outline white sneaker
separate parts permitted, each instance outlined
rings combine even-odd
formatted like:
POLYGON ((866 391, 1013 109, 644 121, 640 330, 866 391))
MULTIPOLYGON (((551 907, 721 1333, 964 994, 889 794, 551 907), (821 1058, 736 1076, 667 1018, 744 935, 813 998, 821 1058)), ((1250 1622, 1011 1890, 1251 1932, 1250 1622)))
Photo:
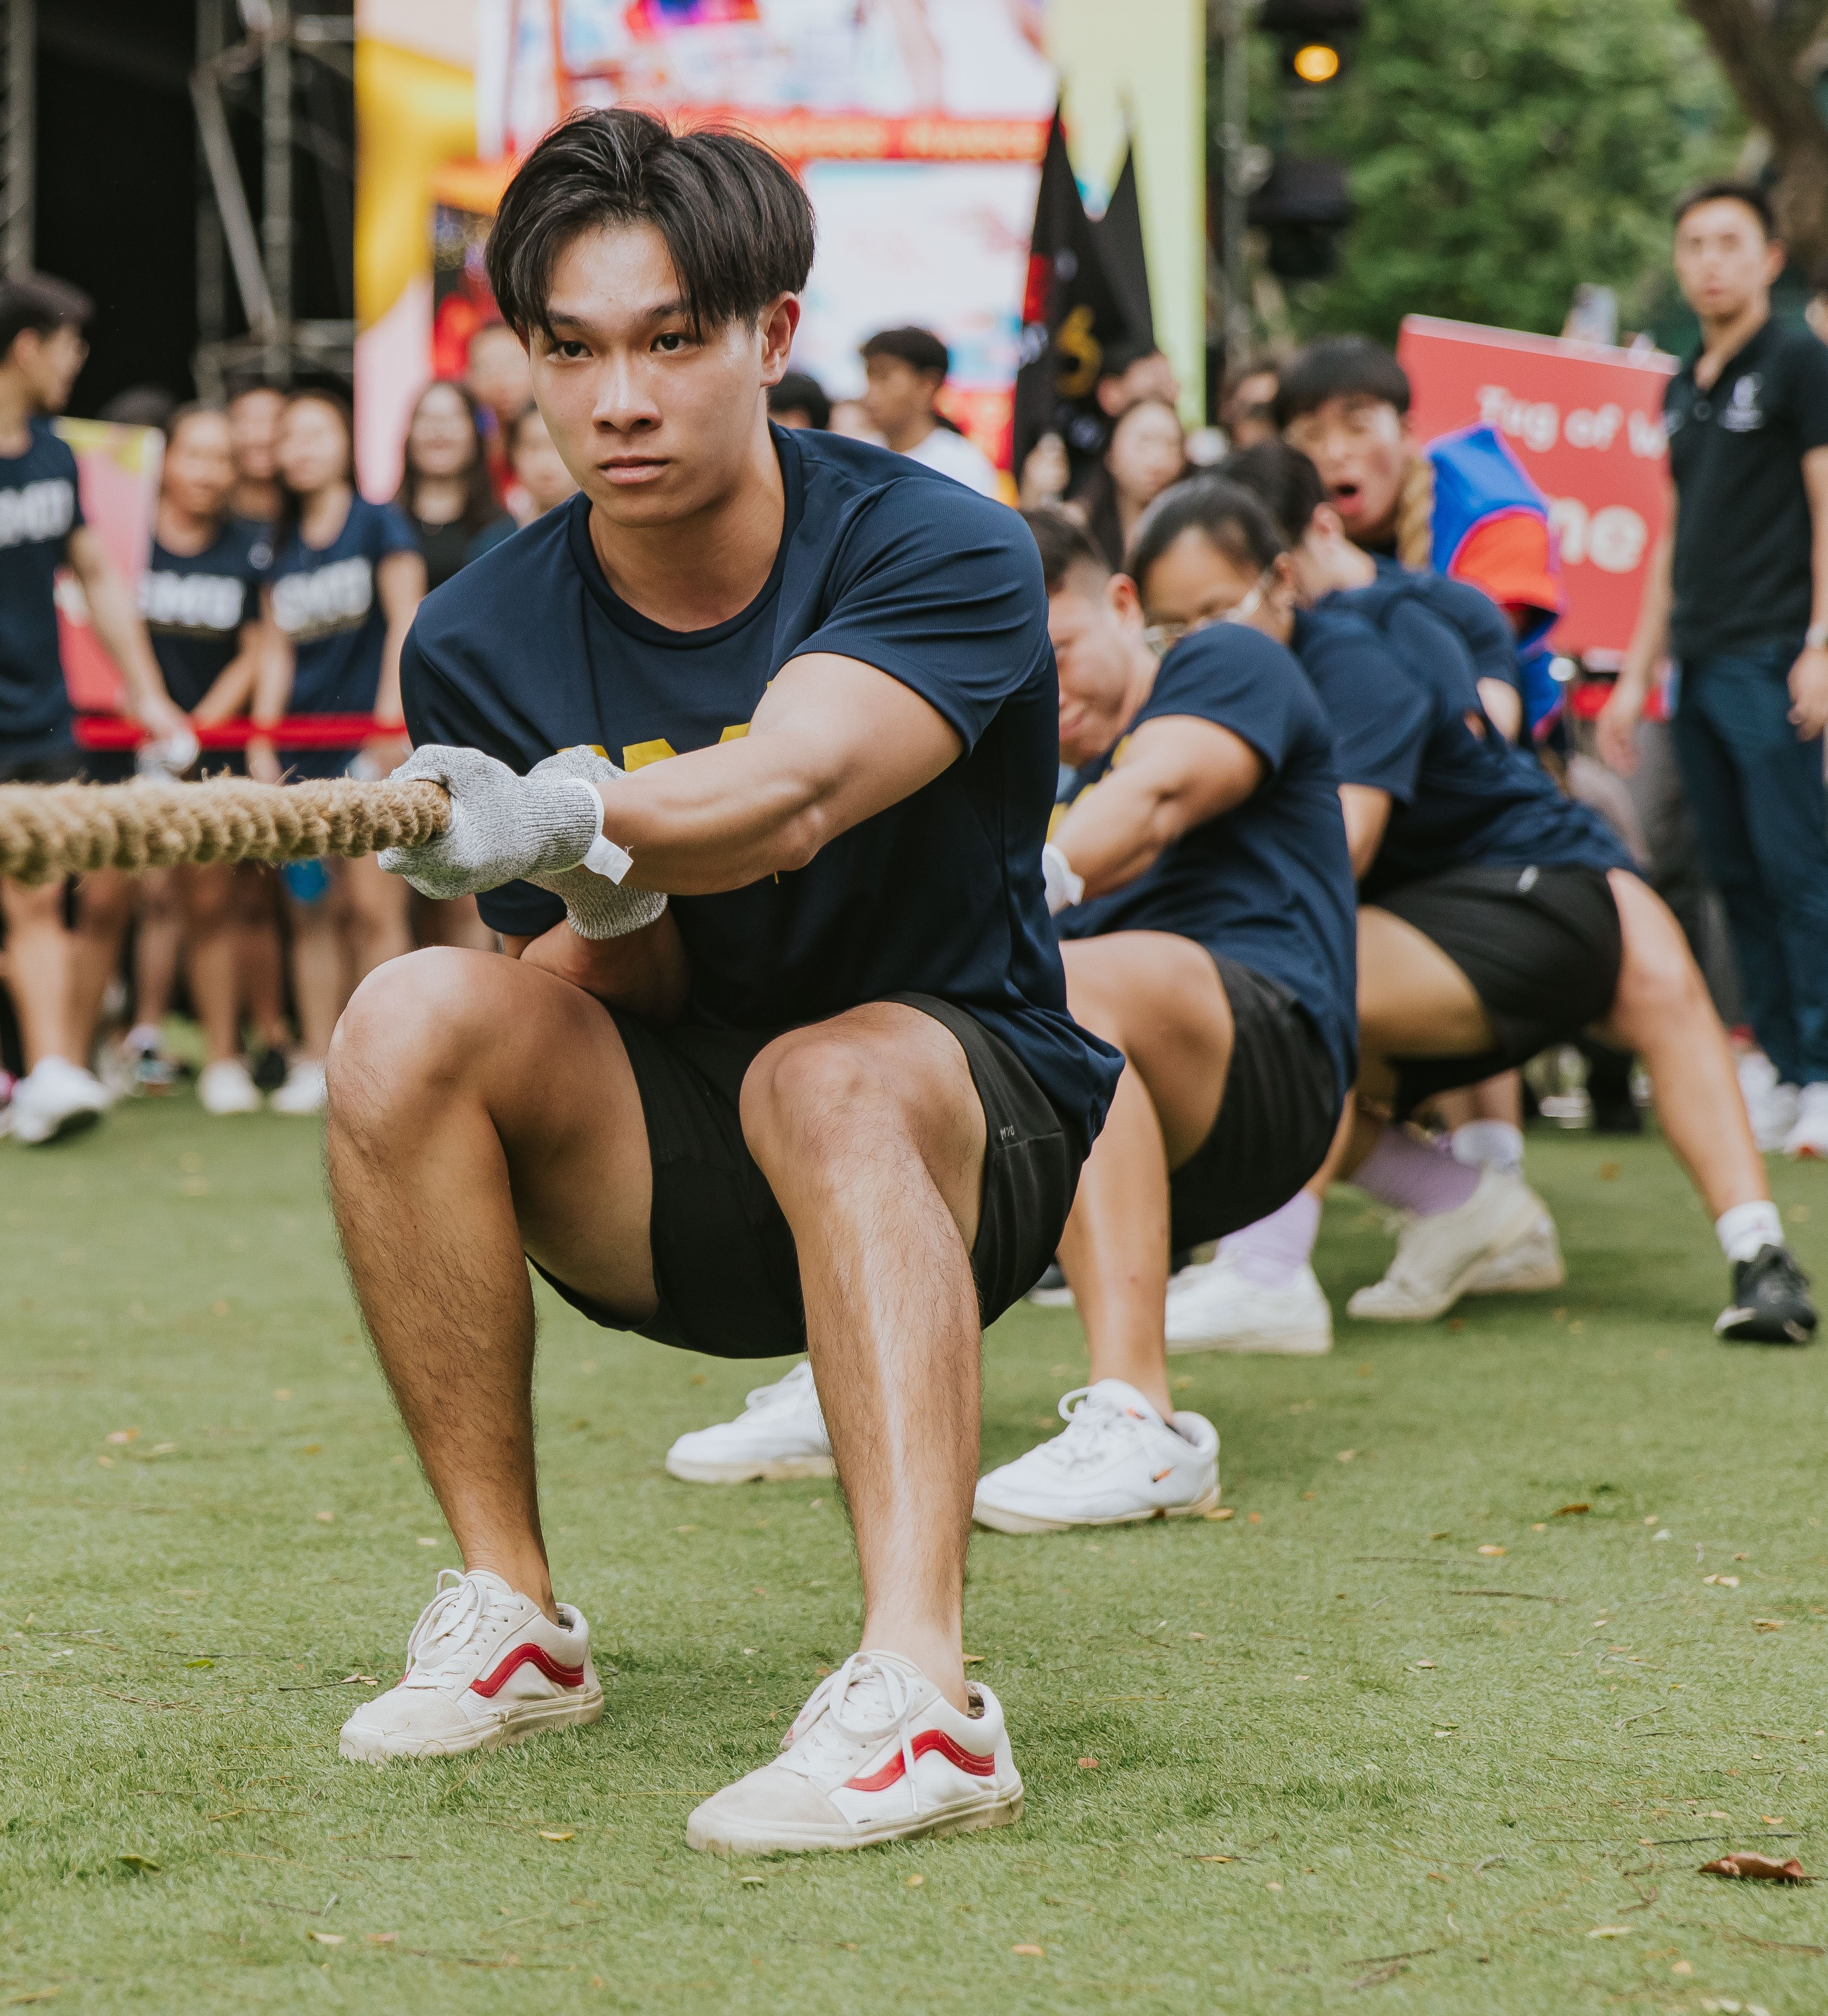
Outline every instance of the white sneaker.
POLYGON ((325 1067, 322 1062, 300 1059, 291 1064, 285 1083, 271 1096, 268 1103, 272 1111, 282 1114, 308 1117, 322 1113, 327 1102, 327 1091, 325 1067))
POLYGON ((1461 1292, 1470 1295, 1540 1292, 1561 1286, 1566 1280, 1567 1271, 1553 1219, 1546 1211, 1527 1233, 1485 1260, 1461 1292))
POLYGON ((1797 1116, 1782 1144, 1783 1154, 1792 1158, 1828 1161, 1828 1082, 1814 1082, 1801 1089, 1797 1116))
POLYGON ((1171 1355, 1206 1351, 1290 1355, 1319 1355, 1331 1349, 1331 1309, 1311 1267, 1303 1266, 1286 1286, 1276 1289, 1251 1282, 1229 1257, 1222 1254, 1209 1262, 1183 1269, 1169 1284, 1165 1315, 1165 1342, 1171 1355))
POLYGON ((1775 1066, 1763 1052, 1754 1051, 1741 1054, 1736 1070, 1757 1147, 1761 1153, 1774 1153, 1786 1150, 1787 1138, 1797 1123, 1802 1093, 1797 1085, 1780 1082, 1775 1066))
POLYGON ((1058 1405, 1067 1429, 979 1480, 973 1512, 976 1524, 1008 1534, 1030 1534, 1202 1514, 1218 1508, 1219 1435, 1208 1420, 1189 1412, 1177 1412, 1167 1420, 1127 1382, 1109 1378, 1067 1395, 1058 1405))
POLYGON ((43 1057, 34 1068, 15 1085, 11 1107, 13 1136, 26 1145, 43 1145, 94 1125, 113 1102, 106 1088, 90 1072, 63 1058, 52 1056, 43 1057))
POLYGON ((434 1595, 409 1634, 407 1671, 401 1683, 358 1708, 342 1727, 338 1747, 344 1759, 372 1762, 495 1749, 547 1730, 594 1722, 603 1714, 603 1696, 590 1658, 588 1625, 578 1611, 561 1604, 562 1625, 554 1625, 536 1604, 489 1571, 441 1571, 434 1595))
POLYGON ((734 1420, 680 1436, 668 1450, 664 1465, 669 1474, 685 1481, 721 1483, 829 1478, 836 1470, 809 1362, 803 1359, 780 1381, 749 1391, 743 1414, 734 1420))
POLYGON ((1357 1291, 1348 1301, 1348 1314, 1362 1320, 1426 1321, 1446 1312, 1491 1258, 1526 1236, 1547 1211, 1542 1201, 1521 1179, 1487 1168, 1472 1196, 1453 1211, 1412 1219, 1401 1235, 1396 1254, 1383 1280, 1357 1291))
POLYGON ((264 1101, 244 1063, 237 1058, 224 1060, 207 1065, 200 1074, 196 1089, 197 1102, 211 1115, 223 1116, 260 1111, 264 1101))
POLYGON ((782 1741, 780 1757, 715 1794, 691 1813, 686 1837, 692 1849, 734 1856, 859 1848, 890 1841, 965 1832, 1013 1823, 1021 1816, 1024 1788, 1011 1755, 1001 1705, 987 1687, 968 1683, 972 1714, 958 1712, 912 1661, 889 1652, 864 1651, 853 1654, 817 1687, 782 1741))

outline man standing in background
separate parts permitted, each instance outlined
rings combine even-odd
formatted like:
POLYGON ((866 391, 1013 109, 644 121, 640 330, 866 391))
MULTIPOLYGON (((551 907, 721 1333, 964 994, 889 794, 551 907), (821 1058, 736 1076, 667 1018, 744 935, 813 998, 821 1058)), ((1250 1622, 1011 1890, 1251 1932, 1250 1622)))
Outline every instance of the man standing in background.
POLYGON ((1707 867, 1723 898, 1735 942, 1748 1018, 1777 1078, 1773 1088, 1747 1087, 1760 1146, 1828 1160, 1828 788, 1824 788, 1823 729, 1828 724, 1828 350, 1806 332, 1783 329, 1771 319, 1770 288, 1785 262, 1766 196, 1751 185, 1724 182, 1693 190, 1678 208, 1673 259, 1678 283, 1700 323, 1701 350, 1671 380, 1664 398, 1673 493, 1668 531, 1655 550, 1635 633, 1600 729, 1603 754, 1625 774, 1635 763, 1633 734, 1650 682, 1665 650, 1678 661, 1675 743, 1707 867))
POLYGON ((935 409, 935 401, 950 371, 950 354, 943 341, 931 332, 911 326, 879 332, 861 347, 867 378, 861 405, 888 446, 990 498, 1001 497, 1001 481, 995 466, 976 445, 942 419, 935 409))

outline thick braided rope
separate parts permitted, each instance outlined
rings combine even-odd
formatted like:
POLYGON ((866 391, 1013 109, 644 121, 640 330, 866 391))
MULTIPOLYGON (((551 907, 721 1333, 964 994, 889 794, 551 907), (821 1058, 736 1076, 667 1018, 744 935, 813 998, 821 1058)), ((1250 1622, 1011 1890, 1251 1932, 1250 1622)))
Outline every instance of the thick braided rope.
POLYGON ((310 781, 282 787, 226 777, 196 783, 137 781, 120 785, 0 785, 0 873, 29 884, 108 867, 134 871, 182 863, 251 861, 279 862, 333 855, 358 857, 390 846, 422 844, 448 827, 450 805, 442 787, 427 782, 310 781))

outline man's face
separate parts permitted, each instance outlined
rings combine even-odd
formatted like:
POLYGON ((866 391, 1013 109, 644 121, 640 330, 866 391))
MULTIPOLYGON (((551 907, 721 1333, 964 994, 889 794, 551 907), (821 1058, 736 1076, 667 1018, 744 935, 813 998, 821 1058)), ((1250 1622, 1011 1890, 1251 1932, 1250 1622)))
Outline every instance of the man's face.
POLYGON ((1153 351, 1132 361, 1120 374, 1100 379, 1095 394, 1101 409, 1110 417, 1117 419, 1141 400, 1157 400, 1171 407, 1178 407, 1179 385, 1170 360, 1160 351, 1153 351))
POLYGON ((1673 262, 1681 292, 1697 315, 1705 320, 1726 321, 1751 308, 1767 290, 1783 267, 1783 246, 1765 237, 1761 220, 1746 203, 1727 197, 1700 203, 1686 212, 1676 228, 1673 262))
POLYGON ((1359 544, 1386 537, 1394 524, 1408 443, 1403 418, 1388 401, 1361 394, 1336 397, 1293 420, 1284 431, 1286 441, 1314 461, 1348 535, 1359 544))
POLYGON ((1058 671, 1060 759, 1075 766, 1109 748, 1123 729, 1122 707, 1134 671, 1136 646, 1141 639, 1141 618, 1133 585, 1124 576, 1103 577, 1083 563, 1070 570, 1049 599, 1049 628, 1058 671))
POLYGON ((477 402, 492 410, 504 425, 523 411, 533 398, 528 358, 516 334, 504 325, 491 323, 477 330, 472 339, 466 358, 466 383, 477 402))
POLYGON ((610 524, 631 527, 672 524, 714 503, 734 487, 753 449, 766 388, 783 374, 799 315, 797 300, 782 295, 753 323, 739 319, 694 333, 671 258, 658 230, 646 225, 596 228, 574 236, 555 261, 546 315, 552 334, 534 333, 531 353, 534 391, 554 445, 593 506, 610 524))
POLYGON ((891 436, 909 427, 930 412, 933 397, 940 383, 934 373, 920 371, 901 358, 879 355, 865 359, 866 386, 860 402, 872 426, 885 436, 891 436))
POLYGON ((39 412, 49 416, 62 412, 67 405, 74 386, 88 353, 88 345, 80 329, 67 325, 44 334, 29 329, 21 332, 14 342, 9 360, 22 372, 29 395, 39 412))

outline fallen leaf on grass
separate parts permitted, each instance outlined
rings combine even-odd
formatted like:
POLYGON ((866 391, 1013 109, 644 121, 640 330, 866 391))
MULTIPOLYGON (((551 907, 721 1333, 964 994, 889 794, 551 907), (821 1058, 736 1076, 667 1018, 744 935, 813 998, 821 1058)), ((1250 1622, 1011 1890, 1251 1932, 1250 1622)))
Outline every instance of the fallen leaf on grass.
POLYGON ((986 1655, 966 1654, 962 1655, 962 1662, 966 1665, 984 1662, 986 1655))
POLYGON ((0 2006, 17 2006, 45 2003, 56 1997, 61 1992, 59 1988, 53 1986, 41 1989, 22 1992, 0 1998, 0 2006))
POLYGON ((1781 1826, 1786 1823, 1786 1816, 1760 1816, 1761 1821, 1765 1824, 1772 1826, 1781 1826))
POLYGON ((1621 1165, 1615 1161, 1608 1161, 1600 1163, 1598 1174, 1602 1181, 1617 1181, 1621 1172, 1621 1165))
POLYGON ((376 1676, 368 1676, 356 1672, 353 1672, 336 1684, 340 1685, 360 1684, 372 1686, 379 1683, 376 1676))
POLYGON ((1781 1630, 1783 1627, 1783 1621, 1772 1618, 1754 1618, 1753 1622, 1754 1629, 1760 1633, 1767 1633, 1781 1630))
POLYGON ((1229 1855, 1211 1854, 1200 1856, 1195 1859, 1206 1863, 1230 1863, 1237 1859, 1229 1855))
POLYGON ((1551 1516, 1558 1518, 1587 1514, 1592 1510, 1590 1502, 1580 1501, 1567 1504, 1557 1509, 1551 1516))
POLYGON ((1477 1548, 1478 1554, 1486 1557, 1502 1557, 1507 1551, 1503 1546, 1494 1544, 1484 1544, 1477 1548))
POLYGON ((1260 1513, 1253 1511, 1247 1515, 1247 1523, 1261 1523, 1262 1516, 1260 1513))
POLYGON ((1044 1957, 1044 1948, 1038 1944, 1024 1943, 1013 1946, 1010 1949, 1012 1954, 1025 1957, 1044 1957))
POLYGON ((575 1838, 575 1830, 555 1831, 540 1830, 539 1838, 549 1842, 561 1843, 569 1841, 575 1838))
POLYGON ((1203 1514, 1204 1517, 1209 1521, 1221 1522, 1231 1520, 1236 1516, 1234 1507, 1222 1507, 1203 1514))
POLYGON ((1419 1670, 1430 1671, 1436 1669, 1436 1662, 1427 1660, 1415 1661, 1416 1669, 1419 1670))
POLYGON ((185 1662, 188 1669, 200 1669, 213 1668, 215 1662, 213 1659, 207 1658, 198 1658, 185 1662))
POLYGON ((307 1930, 305 1935, 308 1941, 327 1946, 337 1946, 345 1942, 345 1935, 313 1929, 307 1930))
POLYGON ((122 1865, 130 1869, 144 1872, 158 1872, 163 1866, 156 1859, 137 1852, 125 1852, 117 1855, 117 1860, 122 1865))
POLYGON ((138 1438, 142 1431, 136 1427, 109 1432, 105 1438, 109 1445, 117 1445, 129 1444, 138 1438))
POLYGON ((314 1515, 317 1522, 326 1524, 333 1523, 335 1516, 333 1511, 321 1509, 314 1515))
POLYGON ((416 1544, 422 1547, 435 1547, 437 1543, 434 1537, 418 1536, 416 1539, 416 1544))
POLYGON ((363 1935, 365 1943, 374 1946, 385 1946, 397 1942, 398 1934, 390 1932, 373 1932, 363 1935))
POLYGON ((1354 1460, 1358 1453, 1355 1449, 1345 1449, 1338 1453, 1336 1459, 1338 1462, 1345 1463, 1354 1460))
POLYGON ((1610 1939, 1629 1935, 1632 1928, 1618 1926, 1603 1926, 1589 1931, 1585 1935, 1588 1939, 1610 1939))
POLYGON ((1805 1874, 1798 1859, 1794 1856, 1783 1863, 1754 1852, 1743 1852, 1726 1855, 1702 1866, 1699 1872, 1729 1878, 1758 1880, 1799 1885, 1814 1881, 1805 1874))
POLYGON ((1740 1579, 1735 1575, 1713 1574, 1703 1578, 1704 1584, 1717 1586, 1736 1589, 1740 1585, 1740 1579))
POLYGON ((923 1874, 917 1873, 908 1877, 905 1887, 911 1888, 923 1887, 926 1880, 923 1874))

